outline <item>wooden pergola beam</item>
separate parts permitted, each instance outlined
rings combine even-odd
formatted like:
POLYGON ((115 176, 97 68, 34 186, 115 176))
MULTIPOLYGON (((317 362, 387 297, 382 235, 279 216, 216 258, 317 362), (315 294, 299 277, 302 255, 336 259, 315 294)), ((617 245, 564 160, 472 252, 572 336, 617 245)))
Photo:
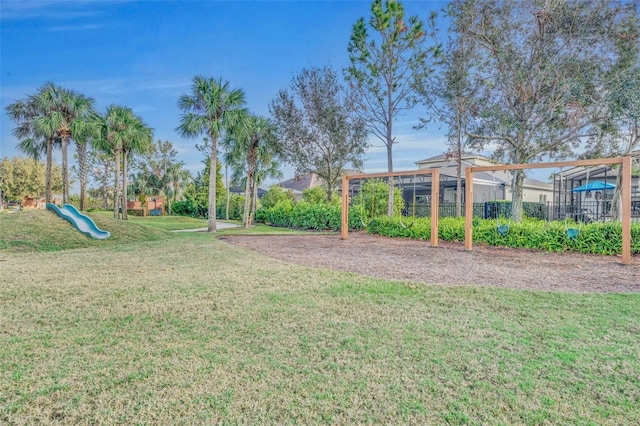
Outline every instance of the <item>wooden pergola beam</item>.
POLYGON ((616 158, 608 158, 584 160, 566 161, 554 162, 538 163, 524 164, 504 165, 482 166, 469 167, 473 172, 488 171, 520 170, 525 169, 552 168, 569 167, 606 165, 621 164, 622 162, 622 157, 618 157, 616 158))

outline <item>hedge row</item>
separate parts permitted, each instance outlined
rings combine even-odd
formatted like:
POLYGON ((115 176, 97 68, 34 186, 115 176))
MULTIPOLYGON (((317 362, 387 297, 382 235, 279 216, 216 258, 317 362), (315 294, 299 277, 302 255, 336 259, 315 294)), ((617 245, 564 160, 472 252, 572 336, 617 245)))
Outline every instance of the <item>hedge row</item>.
MULTIPOLYGON (((295 203, 288 201, 282 201, 269 208, 261 208, 256 213, 256 221, 275 226, 302 229, 325 230, 339 230, 341 227, 341 206, 338 204, 329 204, 324 202, 310 203, 303 200, 295 203)), ((349 209, 349 230, 355 230, 362 229, 363 225, 361 220, 359 211, 356 209, 349 209)))
MULTIPOLYGON (((579 230, 578 236, 573 239, 568 237, 564 222, 551 222, 535 219, 527 219, 518 223, 501 220, 501 224, 509 226, 508 233, 504 236, 497 232, 497 222, 492 219, 482 219, 474 218, 473 237, 474 242, 481 242, 489 245, 541 250, 554 252, 569 251, 593 254, 621 254, 622 234, 621 224, 615 222, 584 224, 569 224, 568 226, 579 230)), ((255 220, 275 226, 319 230, 339 230, 341 225, 341 206, 336 204, 283 201, 267 209, 258 209, 255 220)), ((381 216, 368 223, 367 232, 384 236, 428 240, 431 236, 431 227, 430 218, 405 219, 401 222, 398 217, 381 216)), ((439 239, 445 241, 464 242, 465 219, 446 217, 439 220, 439 239)), ((364 228, 358 209, 349 209, 349 230, 357 230, 364 228)), ((640 254, 640 224, 632 224, 632 253, 640 254)))
MULTIPOLYGON (((620 223, 613 222, 585 224, 573 224, 568 226, 579 230, 579 235, 572 240, 568 237, 564 222, 549 222, 533 219, 527 219, 522 222, 501 223, 509 226, 508 233, 503 236, 497 230, 497 224, 495 220, 474 219, 473 236, 473 241, 484 243, 489 245, 541 250, 554 252, 565 251, 572 251, 593 254, 620 254, 622 246, 622 228, 620 223)), ((417 218, 410 227, 408 223, 401 223, 398 218, 378 217, 367 228, 367 232, 387 236, 429 240, 431 235, 429 218, 417 218)), ((442 218, 439 222, 439 239, 446 241, 464 241, 464 233, 465 223, 464 218, 442 218)), ((640 254, 640 224, 633 224, 631 232, 632 244, 632 253, 640 254)))

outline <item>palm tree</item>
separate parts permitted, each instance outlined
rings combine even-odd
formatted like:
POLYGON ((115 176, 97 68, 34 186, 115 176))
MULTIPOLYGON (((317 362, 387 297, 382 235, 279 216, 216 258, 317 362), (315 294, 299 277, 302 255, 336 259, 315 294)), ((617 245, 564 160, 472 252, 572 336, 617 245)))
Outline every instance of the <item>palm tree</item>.
POLYGON ((38 160, 42 151, 46 151, 45 192, 45 200, 47 203, 51 202, 52 194, 52 156, 54 142, 56 141, 56 129, 50 126, 45 126, 44 120, 37 120, 46 116, 47 112, 38 98, 42 93, 44 89, 40 89, 36 95, 33 95, 23 100, 19 100, 7 106, 5 110, 10 118, 17 123, 17 127, 13 130, 13 134, 21 140, 18 145, 18 149, 30 157, 38 160))
POLYGON ((244 163, 242 168, 246 170, 245 205, 243 216, 243 225, 246 229, 251 226, 254 194, 257 194, 257 187, 255 177, 259 165, 270 163, 273 159, 279 155, 279 147, 275 133, 275 127, 270 121, 262 117, 246 115, 238 121, 224 141, 227 149, 227 162, 238 165, 244 163))
POLYGON ((171 195, 171 203, 168 203, 168 208, 169 214, 172 214, 172 204, 176 202, 177 198, 187 185, 187 184, 193 180, 193 179, 189 171, 183 168, 184 164, 181 162, 172 164, 168 171, 169 181, 170 194, 167 194, 167 196, 171 195))
POLYGON ((130 153, 143 151, 151 147, 153 135, 152 131, 129 107, 111 105, 107 110, 102 120, 100 135, 94 142, 97 148, 114 156, 115 164, 114 203, 114 218, 119 218, 120 205, 122 207, 122 219, 127 220, 127 158, 130 153), (120 166, 122 162, 122 179, 120 179, 120 166), (120 198, 120 187, 122 187, 122 198, 120 198))
POLYGON ((264 162, 259 162, 254 175, 254 189, 253 194, 252 207, 249 219, 249 223, 253 223, 254 217, 257 207, 257 191, 260 184, 264 182, 269 178, 274 179, 281 179, 283 175, 280 166, 281 162, 277 158, 273 157, 274 158, 263 158, 264 162))
POLYGON ((36 109, 45 113, 35 119, 35 126, 38 131, 47 135, 55 128, 55 135, 60 139, 62 151, 63 204, 69 203, 69 180, 67 148, 70 139, 76 140, 88 132, 88 127, 92 126, 91 119, 93 112, 94 100, 75 91, 62 88, 48 81, 38 92, 34 99, 37 105, 36 109))
POLYGON ((123 141, 125 142, 122 146, 122 152, 123 168, 122 172, 123 192, 123 219, 127 221, 127 203, 128 199, 127 188, 128 158, 130 154, 139 153, 147 151, 152 147, 153 141, 153 130, 145 124, 139 117, 134 115, 130 121, 129 133, 129 137, 123 141))
POLYGON ((83 211, 87 209, 87 187, 88 161, 88 150, 92 140, 99 135, 101 121, 99 116, 97 113, 93 113, 91 117, 87 119, 88 122, 86 127, 82 133, 77 135, 75 139, 78 165, 78 170, 77 170, 80 183, 80 210, 83 211))
POLYGON ((208 214, 208 232, 216 232, 216 198, 217 142, 223 131, 229 129, 242 113, 245 102, 245 93, 240 89, 231 89, 229 81, 216 80, 195 75, 191 89, 191 93, 182 95, 178 101, 178 106, 184 113, 180 119, 180 124, 176 129, 182 137, 195 138, 207 134, 211 142, 208 214))

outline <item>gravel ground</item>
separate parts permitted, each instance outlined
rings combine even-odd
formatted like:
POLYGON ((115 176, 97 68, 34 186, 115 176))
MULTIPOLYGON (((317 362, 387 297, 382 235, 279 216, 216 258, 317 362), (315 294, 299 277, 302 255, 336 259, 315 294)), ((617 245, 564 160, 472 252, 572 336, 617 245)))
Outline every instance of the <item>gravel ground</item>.
POLYGON ((256 251, 270 257, 306 266, 348 271, 379 278, 448 285, 473 285, 523 289, 588 293, 593 292, 640 292, 640 258, 636 255, 632 260, 632 265, 622 265, 618 256, 599 256, 570 253, 551 253, 474 245, 473 252, 465 252, 463 244, 441 242, 438 248, 431 247, 428 242, 384 237, 358 232, 350 234, 348 240, 342 240, 339 235, 265 236, 225 236, 220 238, 229 243, 256 251))

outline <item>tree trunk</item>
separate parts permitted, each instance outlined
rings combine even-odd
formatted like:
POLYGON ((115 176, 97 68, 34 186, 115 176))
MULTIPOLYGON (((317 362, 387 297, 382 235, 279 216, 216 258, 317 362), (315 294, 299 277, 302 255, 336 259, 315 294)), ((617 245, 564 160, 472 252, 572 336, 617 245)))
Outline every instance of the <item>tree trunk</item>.
MULTIPOLYGON (((456 217, 462 217, 462 180, 461 163, 459 160, 457 169, 456 192, 456 197, 455 201, 456 205, 456 217)), ((431 183, 434 184, 436 183, 431 183)))
POLYGON ((209 187, 208 218, 208 232, 214 233, 217 231, 216 218, 216 181, 217 175, 216 171, 217 165, 217 139, 212 132, 210 135, 211 145, 210 164, 209 187))
POLYGON ((49 138, 47 141, 46 150, 46 168, 45 175, 46 173, 45 181, 46 179, 45 188, 45 203, 51 203, 52 199, 52 187, 53 183, 52 178, 52 166, 53 158, 52 160, 53 142, 53 138, 49 138))
POLYGON ((120 181, 119 183, 120 173, 120 151, 116 149, 115 154, 115 169, 114 192, 114 218, 119 219, 119 206, 120 200, 119 195, 120 181))
POLYGON ((257 208, 257 199, 258 187, 257 183, 254 178, 253 184, 252 199, 252 205, 251 212, 249 218, 249 226, 252 226, 254 222, 255 213, 257 208))
MULTIPOLYGON (((613 196, 611 210, 611 220, 621 222, 622 220, 622 191, 621 187, 622 183, 622 178, 621 165, 616 168, 616 185, 613 196)), ((640 141, 640 128, 636 127, 632 132, 630 137, 629 144, 626 150, 621 156, 630 156, 640 141)))
POLYGON ((327 179, 326 183, 327 189, 327 200, 329 204, 332 202, 333 197, 333 193, 335 189, 335 180, 327 179))
POLYGON ((108 171, 108 164, 105 160, 104 168, 103 187, 103 209, 106 210, 108 209, 108 183, 107 179, 108 171))
POLYGON ((525 176, 522 170, 514 170, 514 175, 512 183, 512 220, 516 222, 521 222, 523 218, 523 185, 525 176))
MULTIPOLYGON (((387 127, 386 142, 388 161, 388 172, 393 172, 393 167, 392 150, 393 146, 392 129, 392 124, 391 117, 393 116, 392 95, 392 88, 389 84, 388 91, 388 116, 387 127)), ((392 217, 394 208, 394 188, 395 190, 393 179, 389 176, 388 187, 388 211, 387 213, 388 217, 392 217)))
POLYGON ((230 192, 228 174, 228 166, 225 160, 225 171, 226 191, 226 197, 225 216, 225 220, 229 220, 230 197, 230 192))
POLYGON ((76 142, 78 157, 79 178, 80 182, 80 210, 84 212, 87 208, 87 193, 86 189, 87 181, 87 169, 86 165, 87 149, 87 143, 78 143, 76 142))
POLYGON ((69 204, 69 179, 67 157, 68 137, 62 136, 61 140, 62 148, 62 168, 63 190, 63 204, 69 204))
POLYGON ((455 201, 456 207, 456 217, 462 217, 462 169, 461 171, 462 163, 462 148, 461 143, 462 131, 461 126, 459 121, 457 138, 456 157, 457 170, 456 181, 456 197, 455 201))
MULTIPOLYGON (((394 203, 394 193, 395 187, 393 177, 389 177, 388 182, 388 210, 387 214, 389 217, 393 217, 394 203)), ((388 159, 388 171, 393 173, 392 150, 392 146, 388 145, 387 149, 388 159)), ((388 136, 390 136, 390 127, 388 131, 388 136)))
POLYGON ((128 152, 125 148, 123 151, 123 157, 122 162, 123 160, 122 184, 123 188, 122 193, 122 220, 128 220, 127 211, 127 201, 128 197, 127 192, 127 156, 128 152))
POLYGON ((253 172, 254 171, 250 170, 247 175, 247 181, 246 181, 244 206, 243 217, 242 223, 244 228, 249 228, 250 224, 249 224, 251 201, 251 193, 253 176, 253 172))
POLYGON ((612 200, 611 213, 611 221, 622 222, 622 191, 621 187, 622 183, 622 178, 621 167, 616 167, 616 185, 613 196, 612 200))

